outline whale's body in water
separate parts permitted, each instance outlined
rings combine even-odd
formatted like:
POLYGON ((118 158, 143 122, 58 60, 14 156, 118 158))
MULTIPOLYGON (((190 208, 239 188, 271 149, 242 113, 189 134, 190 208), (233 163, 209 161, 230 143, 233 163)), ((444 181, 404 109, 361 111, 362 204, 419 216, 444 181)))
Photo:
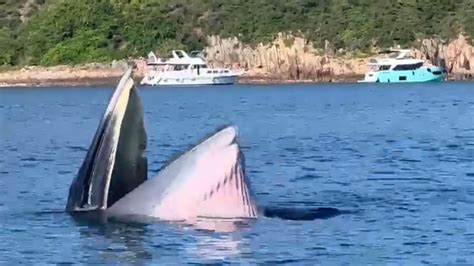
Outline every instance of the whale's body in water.
POLYGON ((254 219, 260 216, 277 217, 286 219, 309 220, 337 215, 339 211, 335 209, 324 209, 300 210, 289 208, 259 208, 256 204, 246 176, 244 156, 239 146, 237 128, 233 126, 223 128, 163 167, 155 178, 147 179, 147 159, 145 154, 147 139, 143 116, 143 107, 129 69, 122 78, 112 97, 96 132, 85 159, 77 175, 71 184, 66 209, 70 214, 87 213, 99 214, 106 217, 155 219, 169 221, 183 221, 192 223, 201 218, 224 219, 254 219))

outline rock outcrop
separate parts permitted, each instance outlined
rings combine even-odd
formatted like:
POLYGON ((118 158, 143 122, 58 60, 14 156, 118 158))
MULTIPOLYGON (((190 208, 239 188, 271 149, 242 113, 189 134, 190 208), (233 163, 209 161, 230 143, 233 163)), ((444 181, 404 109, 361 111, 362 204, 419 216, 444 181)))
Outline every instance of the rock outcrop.
MULTIPOLYGON (((355 58, 351 55, 343 56, 333 56, 324 50, 315 49, 312 43, 304 38, 280 35, 272 44, 259 44, 254 47, 242 43, 236 38, 221 38, 217 36, 209 36, 208 41, 209 45, 205 50, 206 58, 212 65, 222 67, 243 68, 246 72, 245 76, 255 79, 272 80, 328 81, 333 80, 352 80, 362 77, 367 70, 367 61, 373 57, 355 58)), ((420 48, 414 50, 415 57, 424 59, 434 64, 445 66, 451 75, 456 79, 472 77, 474 69, 474 56, 473 49, 464 36, 460 37, 447 44, 441 44, 433 39, 422 40, 420 48)))
POLYGON ((365 60, 361 59, 351 60, 346 60, 343 58, 334 58, 324 54, 321 50, 315 49, 312 44, 303 38, 297 37, 287 37, 280 35, 272 44, 259 44, 255 47, 243 44, 236 38, 232 38, 224 39, 217 36, 210 36, 208 39, 209 46, 205 49, 206 58, 213 66, 240 68, 246 70, 246 76, 268 80, 320 80, 322 81, 331 80, 335 77, 349 77, 363 73, 366 69, 365 60))
POLYGON ((474 48, 464 36, 460 35, 458 38, 448 42, 437 39, 428 39, 422 40, 420 49, 415 49, 416 57, 428 60, 433 64, 442 66, 446 68, 452 79, 472 79, 474 75, 474 48))

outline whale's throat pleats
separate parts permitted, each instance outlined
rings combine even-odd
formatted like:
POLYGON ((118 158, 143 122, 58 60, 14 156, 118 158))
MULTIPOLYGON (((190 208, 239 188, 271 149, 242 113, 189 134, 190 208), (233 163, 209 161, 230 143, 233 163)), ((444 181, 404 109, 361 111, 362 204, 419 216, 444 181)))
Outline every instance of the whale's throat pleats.
POLYGON ((208 138, 165 166, 156 177, 145 182, 107 209, 108 216, 117 217, 153 217, 161 220, 176 221, 187 221, 191 222, 197 219, 204 218, 230 219, 251 218, 257 218, 257 207, 254 201, 248 181, 245 175, 245 160, 237 141, 237 132, 235 127, 227 127, 208 138))
POLYGON ((69 196, 66 209, 70 212, 104 210, 143 182, 147 179, 147 160, 145 155, 146 143, 146 133, 143 118, 143 107, 129 70, 122 78, 110 101, 106 111, 98 127, 85 159, 77 175, 70 186, 69 196))

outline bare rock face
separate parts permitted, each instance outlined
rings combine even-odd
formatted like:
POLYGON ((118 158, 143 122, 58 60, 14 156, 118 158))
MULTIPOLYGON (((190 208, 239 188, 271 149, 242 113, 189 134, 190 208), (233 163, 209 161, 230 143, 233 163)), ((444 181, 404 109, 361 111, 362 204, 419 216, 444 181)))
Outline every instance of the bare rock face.
POLYGON ((458 38, 448 42, 442 42, 441 40, 433 39, 426 39, 422 41, 420 49, 415 50, 416 57, 428 60, 433 64, 445 67, 450 75, 455 79, 461 79, 472 78, 474 75, 474 48, 464 36, 460 35, 458 38))
MULTIPOLYGON (((315 49, 311 42, 304 38, 288 36, 281 33, 272 44, 259 44, 254 47, 244 44, 236 38, 221 38, 217 36, 208 36, 208 46, 205 50, 206 58, 212 66, 244 69, 247 77, 260 78, 266 80, 298 80, 327 81, 335 79, 351 80, 363 76, 367 70, 367 63, 370 58, 354 58, 350 56, 332 56, 324 50, 315 49)), ((460 37, 447 44, 441 44, 433 39, 421 40, 421 49, 414 49, 415 57, 424 59, 436 65, 445 66, 452 75, 472 75, 474 68, 474 55, 473 48, 464 37, 460 37)))
POLYGON ((205 49, 206 58, 213 66, 226 67, 245 69, 247 76, 260 77, 263 79, 294 80, 330 80, 336 76, 349 76, 364 73, 366 69, 366 64, 364 60, 345 60, 342 58, 332 58, 321 51, 314 48, 312 43, 303 38, 280 35, 272 44, 259 44, 255 47, 243 44, 236 38, 231 38, 223 39, 217 36, 210 36, 208 39, 209 46, 205 49))

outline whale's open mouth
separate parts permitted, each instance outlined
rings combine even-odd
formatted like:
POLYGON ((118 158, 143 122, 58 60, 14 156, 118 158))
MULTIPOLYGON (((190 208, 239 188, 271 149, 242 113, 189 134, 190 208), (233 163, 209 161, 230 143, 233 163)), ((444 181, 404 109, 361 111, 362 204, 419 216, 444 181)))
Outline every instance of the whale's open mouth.
POLYGON ((226 126, 203 140, 197 145, 165 165, 154 179, 147 180, 147 161, 145 154, 147 136, 145 131, 142 105, 129 70, 123 77, 113 95, 78 174, 71 185, 66 210, 71 213, 86 213, 105 212, 107 217, 151 217, 166 221, 191 221, 201 217, 211 217, 224 219, 239 218, 257 218, 257 209, 245 172, 245 160, 237 140, 238 130, 233 126, 226 126))
POLYGON ((122 78, 114 93, 96 132, 85 159, 77 175, 70 186, 69 196, 66 211, 71 212, 86 212, 106 209, 147 179, 147 159, 145 155, 146 141, 147 137, 143 121, 143 107, 129 70, 122 78))

